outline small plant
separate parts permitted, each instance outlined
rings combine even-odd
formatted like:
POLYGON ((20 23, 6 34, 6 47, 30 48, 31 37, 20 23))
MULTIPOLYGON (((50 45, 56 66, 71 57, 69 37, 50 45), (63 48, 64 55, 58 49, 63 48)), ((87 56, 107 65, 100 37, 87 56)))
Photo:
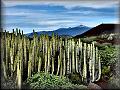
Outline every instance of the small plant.
POLYGON ((38 73, 36 74, 30 78, 28 78, 26 84, 30 85, 29 86, 29 88, 34 89, 87 89, 87 87, 83 85, 73 84, 71 83, 69 79, 63 76, 62 77, 51 74, 42 73, 38 73))

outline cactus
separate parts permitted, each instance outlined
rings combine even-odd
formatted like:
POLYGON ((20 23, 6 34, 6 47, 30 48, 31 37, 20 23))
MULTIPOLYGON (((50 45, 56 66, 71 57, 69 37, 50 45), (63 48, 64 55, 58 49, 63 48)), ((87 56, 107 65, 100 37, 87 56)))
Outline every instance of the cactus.
POLYGON ((65 49, 63 52, 63 76, 65 76, 66 72, 66 68, 65 55, 65 49))
POLYGON ((98 79, 97 77, 96 81, 100 80, 101 76, 101 63, 100 56, 98 56, 98 62, 99 70, 98 79))
POLYGON ((67 42, 67 74, 71 73, 70 72, 70 64, 69 51, 69 42, 67 42))
POLYGON ((39 37, 37 37, 34 30, 33 31, 34 35, 33 36, 33 40, 28 40, 30 39, 23 35, 23 31, 22 30, 22 35, 20 30, 19 28, 19 33, 17 28, 15 33, 13 28, 13 32, 11 35, 10 33, 5 31, 5 33, 1 40, 2 42, 2 60, 1 59, 4 77, 7 79, 10 76, 16 76, 18 88, 21 88, 21 86, 23 78, 23 70, 26 69, 28 70, 28 74, 27 78, 30 78, 33 74, 34 73, 39 72, 44 70, 46 74, 47 73, 50 73, 55 74, 56 71, 56 75, 65 76, 66 74, 75 73, 75 72, 80 73, 81 77, 82 75, 83 82, 86 82, 87 80, 87 74, 90 73, 90 82, 98 81, 101 77, 101 66, 100 57, 98 53, 98 48, 96 47, 95 46, 93 41, 92 44, 83 43, 80 39, 66 39, 59 37, 56 34, 56 37, 53 33, 52 38, 49 38, 48 35, 42 35, 39 37), (55 68, 55 58, 57 54, 55 53, 58 52, 59 52, 58 59, 58 66, 59 67, 55 68), (97 69, 99 74, 98 75, 96 80, 95 74, 97 69), (87 72, 87 66, 88 64, 88 68, 89 72, 87 72), (83 65, 81 65, 81 63, 83 60, 83 65))
POLYGON ((74 74, 75 70, 75 60, 74 51, 75 43, 73 39, 72 40, 72 71, 74 74))
POLYGON ((92 49, 93 47, 92 51, 93 49, 92 61, 92 82, 96 81, 95 80, 95 49, 94 42, 92 42, 92 49))
POLYGON ((78 68, 79 66, 79 72, 82 77, 81 63, 82 59, 82 43, 79 38, 78 44, 79 43, 78 47, 79 45, 79 63, 78 68))
POLYGON ((60 74, 59 73, 60 65, 60 56, 58 56, 58 66, 56 75, 60 74))
POLYGON ((55 42, 54 33, 52 36, 52 45, 51 49, 52 57, 52 75, 54 72, 54 63, 55 51, 55 42))
POLYGON ((13 76, 13 52, 11 47, 10 50, 10 55, 11 59, 10 57, 11 63, 11 76, 13 76))
POLYGON ((71 74, 72 70, 72 57, 71 59, 72 55, 72 51, 71 53, 72 49, 71 43, 72 45, 71 39, 69 45, 70 49, 69 47, 70 53, 70 54, 69 58, 70 56, 69 61, 69 69, 70 67, 69 71, 71 74))
POLYGON ((41 66, 42 62, 41 61, 41 57, 39 57, 38 68, 38 72, 42 71, 41 70, 41 66))
POLYGON ((63 74, 63 63, 61 61, 60 66, 60 76, 64 75, 63 74))
POLYGON ((84 52, 83 56, 84 54, 84 59, 83 72, 83 80, 85 80, 86 82, 87 76, 87 68, 86 55, 86 43, 84 43, 84 49, 83 54, 84 52))
POLYGON ((76 57, 75 55, 76 59, 76 71, 78 74, 78 41, 75 47, 76 47, 75 50, 76 48, 75 53, 76 57))
POLYGON ((50 60, 51 60, 50 56, 50 52, 51 44, 49 44, 48 49, 48 59, 47 70, 47 74, 50 70, 50 60))
MULTIPOLYGON (((6 39, 6 36, 4 38, 2 34, 1 41, 1 60, 3 72, 4 77, 7 81, 7 75, 5 62, 5 57, 4 59, 5 53, 5 48, 4 43, 5 45, 5 40, 3 39, 6 39)), ((6 34, 6 32, 4 33, 6 34)))
POLYGON ((24 38, 24 61, 25 59, 24 63, 25 69, 27 65, 27 46, 26 41, 27 41, 25 37, 24 38))
POLYGON ((58 56, 58 65, 57 74, 58 76, 59 71, 62 58, 62 37, 60 40, 60 44, 59 48, 60 54, 58 56))

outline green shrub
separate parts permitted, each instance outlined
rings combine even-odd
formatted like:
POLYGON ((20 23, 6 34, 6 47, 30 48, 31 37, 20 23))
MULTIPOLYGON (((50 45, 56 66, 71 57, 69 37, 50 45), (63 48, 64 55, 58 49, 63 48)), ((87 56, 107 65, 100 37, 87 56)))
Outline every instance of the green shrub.
POLYGON ((102 65, 105 66, 109 66, 116 63, 116 56, 117 58, 116 54, 116 50, 114 46, 105 46, 100 49, 102 50, 99 50, 100 55, 101 57, 102 65))
POLYGON ((110 45, 108 46, 99 47, 100 50, 99 51, 101 59, 102 65, 102 75, 107 75, 105 74, 110 75, 112 73, 112 69, 113 71, 117 60, 117 53, 116 55, 117 51, 116 48, 114 46, 110 45))
POLYGON ((30 78, 26 80, 28 81, 26 82, 28 86, 29 84, 29 88, 34 89, 87 89, 87 87, 83 85, 79 85, 75 84, 77 85, 72 84, 68 78, 62 76, 62 77, 51 74, 39 73, 36 74, 30 78))
POLYGON ((75 73, 73 74, 72 72, 71 75, 70 73, 68 77, 72 83, 77 84, 82 84, 82 78, 79 73, 75 73))

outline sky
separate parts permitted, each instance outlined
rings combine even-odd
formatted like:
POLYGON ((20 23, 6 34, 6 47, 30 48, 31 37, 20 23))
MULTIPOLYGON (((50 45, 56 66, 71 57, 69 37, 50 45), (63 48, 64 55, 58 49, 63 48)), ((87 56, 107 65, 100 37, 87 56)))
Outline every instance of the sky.
POLYGON ((33 29, 36 31, 51 31, 55 30, 59 28, 63 28, 74 27, 81 25, 84 25, 90 27, 94 27, 102 23, 117 23, 119 22, 118 17, 119 0, 91 0, 93 1, 87 0, 64 0, 53 0, 55 1, 49 0, 48 1, 38 0, 31 1, 25 0, 26 1, 18 0, 20 1, 14 0, 2 0, 2 5, 3 29, 8 31, 11 32, 13 28, 14 29, 18 28, 24 31, 24 33, 29 33, 33 31, 33 29))

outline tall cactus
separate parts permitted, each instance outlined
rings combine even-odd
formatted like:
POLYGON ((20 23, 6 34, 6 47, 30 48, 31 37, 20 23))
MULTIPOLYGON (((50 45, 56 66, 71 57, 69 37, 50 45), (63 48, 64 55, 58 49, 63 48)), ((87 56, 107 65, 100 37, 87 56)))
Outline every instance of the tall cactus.
POLYGON ((72 42, 70 38, 70 40, 69 43, 70 41, 69 45, 69 49, 70 53, 69 58, 69 73, 73 72, 72 71, 72 42))
POLYGON ((75 56, 74 56, 75 54, 74 49, 75 51, 74 47, 75 49, 75 43, 73 38, 72 40, 72 72, 75 73, 75 56))
POLYGON ((66 60, 65 55, 65 50, 63 50, 63 76, 65 76, 66 72, 66 63, 65 58, 66 60))
POLYGON ((99 68, 99 72, 98 77, 96 80, 96 81, 100 80, 101 76, 101 63, 100 56, 98 56, 99 62, 98 60, 99 65, 98 63, 99 68))
MULTIPOLYGON (((6 36, 3 37, 3 33, 1 36, 2 36, 1 39, 1 62, 3 71, 3 75, 6 80, 7 78, 6 65, 4 55, 5 57, 5 45, 4 47, 6 36)), ((6 32, 5 33, 6 35, 6 32)))
POLYGON ((48 59, 47 70, 47 74, 50 70, 50 60, 51 62, 50 54, 51 50, 50 52, 51 44, 49 41, 48 50, 48 59))
POLYGON ((47 70, 47 57, 48 59, 47 55, 48 55, 47 49, 48 51, 47 43, 47 39, 45 42, 45 65, 44 67, 45 71, 46 74, 47 70))
POLYGON ((78 65, 79 69, 79 72, 82 77, 81 63, 83 55, 82 54, 82 43, 80 39, 79 39, 78 43, 79 43, 78 47, 79 45, 79 67, 78 65))
POLYGON ((3 53, 2 53, 4 57, 2 57, 2 61, 1 61, 3 65, 2 67, 4 72, 3 71, 5 79, 6 78, 10 76, 16 76, 18 88, 21 88, 24 73, 23 69, 28 71, 26 76, 29 78, 33 75, 33 73, 39 72, 44 70, 46 74, 47 73, 50 73, 55 74, 55 71, 57 75, 64 76, 67 74, 73 73, 77 72, 78 74, 79 72, 82 77, 84 82, 86 82, 87 78, 87 74, 90 73, 90 82, 98 81, 101 77, 101 66, 100 55, 99 57, 97 46, 96 48, 93 41, 92 44, 83 43, 80 39, 80 38, 76 40, 76 39, 71 38, 67 39, 65 39, 61 37, 55 36, 53 33, 52 38, 49 38, 48 35, 42 35, 39 37, 36 36, 35 31, 33 31, 34 35, 33 36, 33 40, 31 40, 25 36, 24 37, 23 32, 22 30, 22 35, 20 30, 19 28, 19 33, 17 28, 15 33, 13 29, 13 33, 11 35, 10 33, 5 31, 5 34, 3 38, 2 36, 2 47, 3 53), (58 56, 58 67, 56 68, 55 64, 56 56, 58 56), (99 73, 96 79, 96 70, 99 73), (83 60, 83 65, 81 64, 82 62, 83 60), (88 71, 89 69, 89 72, 86 71, 88 71))
POLYGON ((54 32, 52 35, 52 48, 51 46, 52 51, 51 49, 52 55, 52 75, 54 72, 54 64, 55 52, 55 43, 54 32))
POLYGON ((67 56, 67 74, 71 73, 70 72, 70 45, 69 47, 70 44, 69 39, 66 45, 67 45, 67 52, 66 50, 67 54, 66 52, 67 56))
POLYGON ((76 59, 75 57, 76 63, 76 71, 78 74, 78 41, 76 45, 75 46, 75 50, 76 48, 75 53, 75 55, 76 59))
POLYGON ((83 71, 83 80, 85 80, 86 82, 87 76, 87 68, 86 55, 86 43, 84 43, 84 47, 83 51, 84 49, 83 54, 84 52, 83 56, 84 54, 84 58, 83 71))
POLYGON ((92 42, 92 49, 93 47, 92 51, 93 49, 92 61, 92 82, 96 81, 95 80, 95 49, 94 42, 92 42))
POLYGON ((62 39, 61 37, 59 44, 60 42, 59 46, 60 44, 59 49, 60 54, 58 56, 58 65, 57 74, 58 76, 60 68, 62 57, 62 39))

